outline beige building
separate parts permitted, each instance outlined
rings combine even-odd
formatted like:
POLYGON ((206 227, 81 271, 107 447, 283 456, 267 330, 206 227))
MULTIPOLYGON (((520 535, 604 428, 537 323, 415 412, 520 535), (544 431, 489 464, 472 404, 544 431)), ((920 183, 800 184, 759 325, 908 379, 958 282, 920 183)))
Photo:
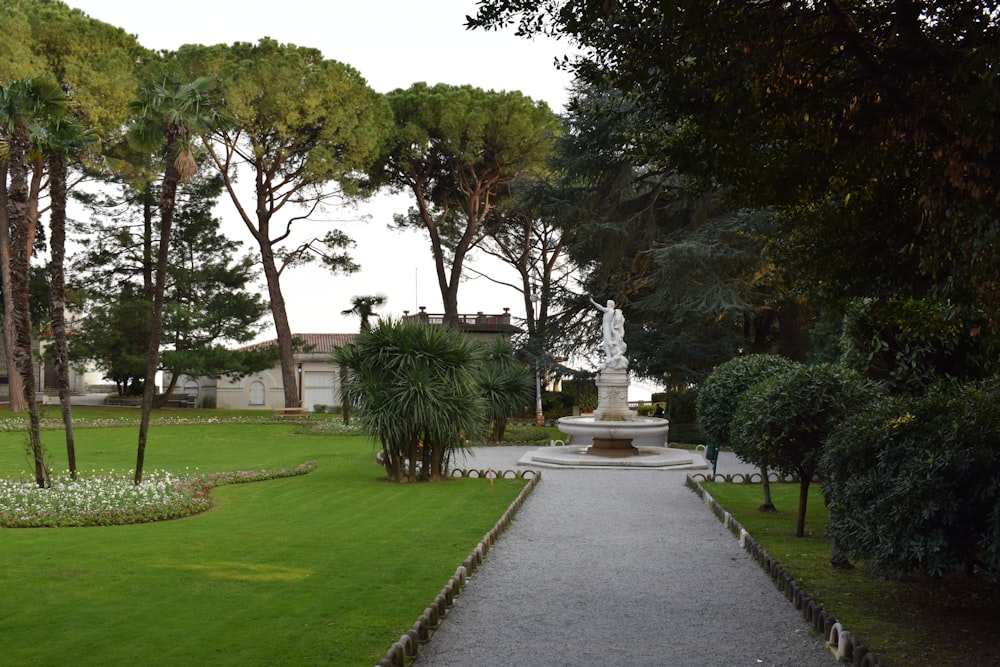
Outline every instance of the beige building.
MULTIPOLYGON (((284 393, 280 366, 276 364, 273 368, 255 373, 236 381, 225 378, 194 378, 183 376, 179 379, 175 395, 178 400, 186 400, 200 407, 216 407, 222 409, 250 409, 273 410, 284 407, 284 393)), ((304 342, 308 351, 297 351, 294 356, 298 396, 303 407, 311 412, 319 406, 328 407, 338 406, 341 402, 339 369, 333 362, 332 355, 336 349, 352 341, 357 334, 294 334, 304 342)), ((253 349, 277 345, 277 339, 272 339, 247 346, 242 349, 253 349)))
MULTIPOLYGON (((177 401, 202 407, 216 407, 222 409, 250 409, 275 410, 284 407, 284 394, 280 365, 257 373, 238 380, 180 377, 174 397, 177 401)), ((293 334, 306 343, 307 351, 295 353, 294 358, 298 394, 302 407, 308 411, 341 405, 340 376, 339 368, 332 360, 334 350, 351 342, 357 334, 293 334)), ((509 310, 500 315, 479 313, 459 316, 458 327, 474 338, 488 340, 501 336, 508 338, 520 330, 511 324, 509 310)), ((426 313, 422 308, 415 316, 406 313, 406 317, 433 324, 443 324, 444 315, 426 313)), ((277 345, 277 340, 273 339, 253 344, 242 349, 251 349, 277 345)))

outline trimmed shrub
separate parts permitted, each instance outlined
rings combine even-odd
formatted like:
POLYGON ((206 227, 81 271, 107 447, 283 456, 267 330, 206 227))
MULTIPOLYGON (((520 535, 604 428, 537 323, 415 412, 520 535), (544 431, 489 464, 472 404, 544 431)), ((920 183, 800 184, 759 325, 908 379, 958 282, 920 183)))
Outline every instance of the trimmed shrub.
POLYGON ((853 416, 834 432, 821 459, 825 495, 830 511, 828 531, 850 558, 865 560, 873 576, 898 579, 916 570, 937 577, 962 569, 971 573, 977 566, 995 579, 1000 573, 1000 389, 994 382, 984 387, 938 386, 922 397, 886 397, 853 416))
POLYGON ((809 366, 797 366, 769 378, 755 385, 742 394, 731 425, 731 441, 741 443, 744 458, 759 466, 799 477, 800 489, 796 536, 803 537, 809 486, 818 469, 822 449, 831 432, 846 418, 871 400, 877 393, 875 385, 840 367, 828 363, 809 366))
MULTIPOLYGON (((560 417, 571 415, 573 410, 573 396, 565 392, 542 392, 542 406, 544 415, 548 419, 556 419, 560 417)), ((530 417, 534 418, 534 410, 531 410, 530 417)))
MULTIPOLYGON (((742 460, 753 461, 752 446, 742 441, 733 442, 730 437, 732 421, 742 394, 756 384, 768 378, 799 366, 798 362, 776 355, 748 355, 732 359, 716 367, 700 388, 696 404, 699 425, 707 441, 707 458, 716 463, 719 449, 729 446, 742 460)), ((767 467, 761 466, 763 482, 763 498, 760 511, 775 511, 770 495, 767 467)))
POLYGON ((743 393, 756 384, 768 378, 800 365, 787 358, 775 355, 747 355, 732 359, 716 367, 700 388, 696 402, 697 419, 700 427, 709 443, 718 447, 732 447, 742 459, 743 453, 752 454, 744 449, 740 443, 733 443, 730 436, 732 419, 735 414, 739 400, 743 393))

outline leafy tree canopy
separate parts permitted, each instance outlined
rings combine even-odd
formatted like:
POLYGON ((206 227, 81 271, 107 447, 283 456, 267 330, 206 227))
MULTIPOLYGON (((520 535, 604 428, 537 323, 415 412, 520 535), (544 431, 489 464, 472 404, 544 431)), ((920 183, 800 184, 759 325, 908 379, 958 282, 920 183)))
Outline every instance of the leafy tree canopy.
POLYGON ((66 89, 76 105, 82 122, 88 127, 101 128, 105 134, 115 132, 125 121, 129 101, 134 97, 136 64, 147 60, 152 53, 142 47, 124 30, 91 18, 79 10, 70 8, 57 0, 0 0, 0 32, 4 37, 0 42, 0 82, 30 77, 50 76, 66 89))
POLYGON ((390 121, 390 111, 383 97, 375 93, 356 70, 342 63, 324 59, 319 51, 264 39, 256 43, 209 46, 188 45, 171 56, 193 76, 208 76, 217 81, 229 121, 204 137, 211 157, 244 224, 258 244, 281 356, 281 370, 286 406, 297 406, 292 336, 279 281, 283 269, 318 258, 333 271, 352 272, 359 268, 345 251, 353 243, 342 230, 332 230, 289 248, 283 244, 292 234, 293 223, 307 219, 326 204, 358 195, 357 177, 371 166, 390 121), (237 173, 249 174, 253 184, 250 195, 236 186, 237 173))
POLYGON ((423 228, 428 232, 446 317, 457 318, 457 293, 465 257, 483 239, 483 223, 516 178, 542 170, 559 122, 545 103, 536 102, 516 92, 487 91, 469 86, 415 84, 408 89, 392 91, 387 97, 395 117, 395 128, 376 167, 371 174, 370 187, 388 187, 395 191, 408 190, 415 198, 415 207, 406 215, 396 216, 397 225, 423 228))
POLYGON ((1000 48, 1000 17, 990 3, 968 0, 945 3, 847 0, 737 3, 569 0, 485 0, 469 24, 492 29, 514 24, 521 34, 547 33, 568 37, 582 48, 582 55, 567 63, 584 82, 609 82, 634 103, 633 147, 666 155, 684 171, 732 188, 731 197, 744 206, 781 210, 806 269, 843 261, 850 286, 899 290, 930 287, 967 300, 992 295, 999 258, 992 240, 1000 210, 1000 144, 995 129, 1000 83, 993 71, 1000 48), (811 248, 813 239, 832 239, 837 255, 829 255, 830 242, 811 248), (857 250, 873 251, 891 261, 875 262, 857 250))
MULTIPOLYGON (((228 351, 224 342, 247 342, 259 333, 267 305, 260 295, 248 289, 255 277, 251 258, 239 256, 240 244, 219 234, 219 221, 210 214, 221 190, 221 178, 202 176, 181 187, 168 269, 163 324, 163 351, 161 366, 173 375, 239 377, 274 365, 276 350, 228 351)), ((150 300, 148 284, 152 271, 151 262, 157 242, 152 236, 152 204, 157 197, 149 183, 137 189, 124 184, 117 196, 80 196, 94 216, 78 228, 90 241, 75 260, 80 292, 87 293, 89 306, 84 321, 84 334, 74 339, 74 357, 94 360, 121 384, 145 363, 143 354, 149 338, 147 317, 150 300), (107 332, 122 332, 122 339, 107 332)))

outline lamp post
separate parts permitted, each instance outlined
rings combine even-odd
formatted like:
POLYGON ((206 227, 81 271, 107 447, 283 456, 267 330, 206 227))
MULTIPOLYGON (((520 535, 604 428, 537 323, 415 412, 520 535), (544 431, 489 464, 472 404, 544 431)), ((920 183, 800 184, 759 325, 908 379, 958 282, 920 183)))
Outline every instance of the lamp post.
POLYGON ((298 382, 298 398, 299 406, 297 407, 302 407, 303 393, 303 366, 301 362, 297 364, 298 382))
MULTIPOLYGON (((539 357, 542 349, 538 349, 535 361, 536 406, 536 425, 543 426, 545 423, 542 407, 541 387, 539 363, 539 357)), ((532 304, 533 334, 537 333, 537 314, 536 309, 540 299, 540 295, 536 286, 532 284, 529 298, 532 304)))

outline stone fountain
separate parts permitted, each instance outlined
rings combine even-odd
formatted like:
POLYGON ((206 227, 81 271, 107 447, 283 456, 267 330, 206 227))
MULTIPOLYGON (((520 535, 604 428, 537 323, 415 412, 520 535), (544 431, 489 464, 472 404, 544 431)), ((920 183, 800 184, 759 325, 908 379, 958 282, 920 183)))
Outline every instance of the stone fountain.
POLYGON ((703 468, 708 466, 700 454, 667 447, 668 419, 638 416, 628 405, 628 365, 624 335, 624 316, 610 299, 604 307, 591 299, 591 303, 602 313, 602 344, 604 359, 597 377, 598 405, 592 416, 561 417, 558 421, 557 428, 569 437, 567 445, 544 448, 525 455, 519 463, 525 465, 582 467, 703 468))

